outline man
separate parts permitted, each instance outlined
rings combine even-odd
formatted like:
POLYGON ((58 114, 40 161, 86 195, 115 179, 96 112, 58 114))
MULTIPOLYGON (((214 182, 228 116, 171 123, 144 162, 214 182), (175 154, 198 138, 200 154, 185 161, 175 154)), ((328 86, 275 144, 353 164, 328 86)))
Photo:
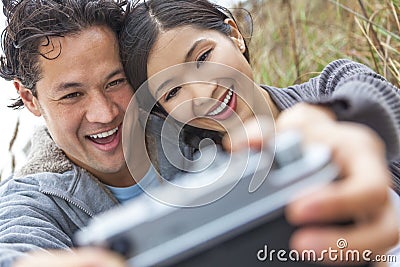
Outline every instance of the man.
MULTIPOLYGON (((8 11, 9 24, 4 41, 6 58, 2 57, 1 74, 4 78, 13 80, 21 99, 12 106, 17 107, 24 106, 36 116, 44 116, 47 129, 35 135, 36 153, 24 168, 13 178, 5 182, 1 190, 1 223, 2 227, 0 257, 1 266, 9 266, 12 260, 23 252, 40 248, 50 249, 61 248, 66 249, 73 246, 72 236, 75 231, 85 225, 91 217, 114 206, 125 199, 138 194, 140 188, 135 183, 125 163, 122 147, 122 124, 125 112, 133 93, 126 79, 120 59, 117 37, 122 22, 123 10, 119 1, 24 1, 17 3, 4 4, 8 11), (121 196, 112 192, 117 188, 127 189, 121 196), (17 14, 24 14, 20 18, 17 14)), ((145 177, 155 182, 155 173, 144 158, 137 160, 142 169, 137 171, 138 179, 145 177)))
MULTIPOLYGON (((74 245, 72 238, 76 231, 86 225, 93 216, 137 195, 139 189, 135 184, 135 180, 156 181, 155 173, 147 161, 138 158, 138 177, 132 177, 125 163, 122 149, 121 130, 124 115, 132 94, 120 61, 117 36, 123 16, 122 2, 107 0, 92 1, 88 0, 44 1, 23 0, 18 3, 5 3, 8 25, 3 40, 5 57, 1 59, 1 76, 12 81, 21 98, 13 107, 25 106, 35 115, 44 117, 47 129, 36 134, 33 141, 38 145, 27 164, 19 173, 4 182, 0 189, 0 266, 16 266, 123 266, 123 261, 112 253, 96 250, 79 249, 74 254, 69 251, 74 245), (33 251, 40 251, 33 257, 22 257, 33 251), (42 254, 43 250, 53 251, 52 255, 42 254), (120 188, 128 190, 119 195, 120 188)), ((392 206, 387 194, 388 177, 385 166, 383 144, 373 133, 359 126, 349 129, 332 121, 330 112, 322 108, 310 108, 321 122, 318 131, 310 131, 306 122, 299 124, 311 140, 317 139, 332 146, 339 164, 346 169, 344 182, 338 187, 343 189, 343 194, 335 195, 337 188, 328 187, 325 192, 330 197, 317 201, 313 198, 295 202, 289 212, 289 216, 295 224, 306 221, 333 220, 323 214, 322 219, 300 211, 309 209, 331 211, 330 216, 338 215, 346 216, 355 210, 369 218, 363 225, 346 230, 345 234, 349 242, 360 248, 367 246, 375 250, 383 250, 397 242, 396 232, 397 226, 392 206), (352 204, 345 208, 334 205, 338 200, 352 204), (379 233, 366 240, 361 239, 367 233, 379 233), (364 180, 362 186, 352 186, 359 182, 359 176, 364 180), (364 142, 360 151, 360 137, 364 142), (367 171, 363 169, 370 162, 367 171), (327 138, 330 134, 337 138, 327 138)), ((319 240, 325 245, 344 232, 340 229, 330 229, 329 234, 325 233, 319 240)), ((305 233, 299 233, 292 243, 298 247, 310 246, 300 235, 305 233)), ((289 112, 286 121, 290 121, 294 114, 289 112)))

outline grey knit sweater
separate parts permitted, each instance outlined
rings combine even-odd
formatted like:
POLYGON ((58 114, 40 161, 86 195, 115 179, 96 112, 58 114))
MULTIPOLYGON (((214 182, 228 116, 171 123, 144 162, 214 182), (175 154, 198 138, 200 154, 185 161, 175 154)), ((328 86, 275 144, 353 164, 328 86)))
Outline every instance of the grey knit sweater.
POLYGON ((348 60, 338 60, 331 63, 322 71, 321 75, 303 84, 291 86, 287 88, 277 88, 269 86, 262 87, 267 90, 279 109, 283 110, 288 108, 299 102, 306 102, 330 106, 335 112, 339 120, 353 121, 369 125, 383 138, 387 145, 387 153, 389 161, 399 158, 400 148, 399 136, 400 132, 400 98, 399 89, 387 82, 384 78, 365 66, 348 60))
POLYGON ((280 110, 288 109, 295 104, 301 102, 306 102, 325 105, 331 107, 336 114, 339 120, 356 122, 368 125, 378 133, 384 141, 386 145, 387 156, 392 174, 393 180, 393 189, 400 195, 400 94, 399 89, 387 81, 382 77, 364 65, 344 59, 340 59, 331 63, 323 70, 319 76, 303 84, 291 86, 287 88, 279 88, 268 86, 262 86, 267 91, 280 110))

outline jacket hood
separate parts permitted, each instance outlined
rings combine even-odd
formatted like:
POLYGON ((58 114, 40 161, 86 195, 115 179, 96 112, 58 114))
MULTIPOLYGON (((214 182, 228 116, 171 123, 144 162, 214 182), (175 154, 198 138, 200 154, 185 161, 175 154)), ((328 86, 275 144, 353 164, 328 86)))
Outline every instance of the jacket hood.
POLYGON ((57 145, 53 140, 45 126, 39 126, 34 132, 32 138, 32 142, 30 150, 26 162, 20 169, 15 172, 15 177, 20 177, 39 173, 43 172, 62 173, 73 169, 73 163, 69 160, 65 154, 57 145))

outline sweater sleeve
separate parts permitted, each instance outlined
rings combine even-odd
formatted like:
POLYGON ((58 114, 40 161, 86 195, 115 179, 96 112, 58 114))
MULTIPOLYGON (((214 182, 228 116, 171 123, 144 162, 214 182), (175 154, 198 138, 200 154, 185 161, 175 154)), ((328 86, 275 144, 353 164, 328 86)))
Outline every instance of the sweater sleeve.
POLYGON ((341 59, 328 64, 320 75, 303 84, 295 85, 285 88, 264 87, 269 93, 274 101, 281 110, 288 108, 299 102, 305 102, 323 105, 331 107, 339 120, 357 122, 367 125, 373 129, 379 134, 386 144, 387 158, 392 161, 398 159, 400 155, 400 95, 397 88, 388 82, 381 76, 362 64, 345 59, 341 59))
POLYGON ((38 186, 33 183, 22 185, 12 179, 3 184, 0 188, 0 267, 10 267, 15 260, 17 258, 26 256, 26 252, 39 250, 44 251, 50 249, 69 249, 73 244, 71 239, 72 233, 67 233, 66 231, 72 231, 73 226, 68 223, 68 220, 52 199, 41 193, 35 188, 38 186), (57 216, 65 219, 62 221, 54 219, 54 214, 58 214, 57 216), (70 230, 65 229, 72 228, 70 230))

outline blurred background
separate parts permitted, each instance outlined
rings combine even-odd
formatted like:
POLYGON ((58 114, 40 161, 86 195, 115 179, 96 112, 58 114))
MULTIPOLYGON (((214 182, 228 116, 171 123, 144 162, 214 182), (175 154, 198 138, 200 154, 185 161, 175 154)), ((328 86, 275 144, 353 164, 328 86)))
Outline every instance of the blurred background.
MULTIPOLYGON (((249 0, 245 1, 231 0, 212 0, 220 5, 228 7, 236 16, 244 34, 248 39, 248 43, 257 82, 282 87, 306 81, 315 76, 331 61, 340 58, 349 58, 367 65, 388 79, 400 88, 400 0, 249 0)), ((1 136, 0 141, 0 178, 6 178, 25 161, 30 145, 29 139, 36 125, 43 123, 41 118, 36 118, 25 110, 12 110, 7 107, 17 95, 10 82, 0 81, 1 94, 0 99, 1 136)), ((5 28, 5 19, 0 17, 0 29, 5 28)))
MULTIPOLYGON (((10 175, 14 169, 24 162, 30 146, 30 137, 34 127, 42 122, 41 118, 36 118, 25 109, 19 110, 13 110, 6 105, 10 105, 13 101, 11 100, 14 99, 18 96, 16 92, 13 88, 12 82, 4 80, 0 77, 0 121, 1 119, 0 128, 0 179, 4 179, 10 175)), ((2 32, 6 25, 5 18, 2 12, 0 14, 0 30, 2 32)), ((1 11, 3 10, 2 2, 0 5, 1 11)))

